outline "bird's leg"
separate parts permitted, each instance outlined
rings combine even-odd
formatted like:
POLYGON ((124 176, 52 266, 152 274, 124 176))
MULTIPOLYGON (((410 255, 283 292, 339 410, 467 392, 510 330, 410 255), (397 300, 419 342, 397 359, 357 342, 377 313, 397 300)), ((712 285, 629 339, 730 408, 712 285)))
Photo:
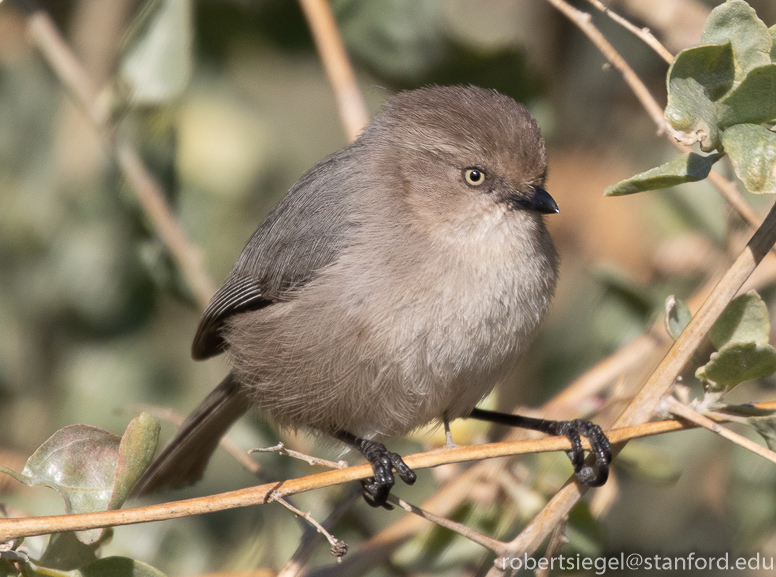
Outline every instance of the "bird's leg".
POLYGON ((365 492, 364 497, 368 504, 374 507, 383 507, 387 509, 394 508, 387 503, 387 498, 394 483, 394 478, 392 470, 396 471, 404 482, 411 485, 416 481, 416 473, 405 464, 400 455, 389 451, 382 443, 358 437, 350 433, 342 431, 335 435, 338 439, 358 450, 373 467, 374 476, 361 481, 365 492))
POLYGON ((590 487, 602 486, 607 481, 612 455, 610 443, 607 437, 600 427, 588 421, 579 419, 567 421, 555 421, 528 417, 475 408, 468 417, 509 426, 530 429, 552 435, 565 436, 571 441, 572 449, 567 453, 571 461, 577 479, 583 484, 590 487), (581 444, 580 436, 588 438, 595 456, 595 463, 597 471, 590 466, 585 464, 584 454, 581 444))
POLYGON ((452 434, 450 428, 450 421, 446 413, 443 417, 443 422, 445 434, 445 449, 451 449, 457 447, 457 444, 453 441, 452 434))

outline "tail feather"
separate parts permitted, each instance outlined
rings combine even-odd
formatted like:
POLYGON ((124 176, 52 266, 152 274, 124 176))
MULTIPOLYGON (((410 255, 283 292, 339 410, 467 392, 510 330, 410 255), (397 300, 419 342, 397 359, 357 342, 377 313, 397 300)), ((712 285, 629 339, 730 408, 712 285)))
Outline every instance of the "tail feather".
POLYGON ((221 438, 235 421, 247 411, 249 404, 243 389, 239 382, 230 373, 186 419, 175 436, 153 462, 132 490, 132 496, 142 496, 162 490, 182 488, 193 484, 201 479, 209 461, 221 438))

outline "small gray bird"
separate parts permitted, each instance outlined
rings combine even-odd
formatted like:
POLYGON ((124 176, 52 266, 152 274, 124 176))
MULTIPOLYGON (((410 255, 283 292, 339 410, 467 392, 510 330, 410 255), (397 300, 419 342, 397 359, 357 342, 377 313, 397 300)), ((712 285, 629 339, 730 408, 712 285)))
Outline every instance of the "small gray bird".
POLYGON ((602 429, 586 421, 547 421, 475 409, 476 403, 510 375, 548 309, 556 285, 558 257, 542 216, 559 210, 544 187, 547 170, 545 146, 536 122, 522 105, 493 90, 458 86, 423 88, 394 95, 354 143, 324 159, 302 176, 251 237, 232 271, 205 311, 193 342, 193 358, 203 359, 225 352, 232 368, 230 373, 194 412, 136 486, 135 495, 190 485, 201 477, 212 452, 231 424, 253 405, 280 427, 314 430, 334 437, 359 450, 373 466, 374 476, 363 483, 369 504, 382 507, 394 482, 393 469, 407 484, 415 481, 415 473, 395 454, 373 439, 405 434, 430 422, 470 417, 568 436, 574 447, 569 454, 580 482, 593 486, 605 483, 612 454, 602 429), (596 470, 585 464, 579 435, 589 437, 596 456, 596 470))

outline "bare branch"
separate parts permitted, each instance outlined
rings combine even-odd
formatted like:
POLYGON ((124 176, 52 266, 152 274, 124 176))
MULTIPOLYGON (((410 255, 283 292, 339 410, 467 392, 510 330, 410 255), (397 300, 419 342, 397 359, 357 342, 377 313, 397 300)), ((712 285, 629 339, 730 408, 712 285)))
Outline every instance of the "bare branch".
POLYGON ((764 447, 745 437, 732 431, 709 418, 700 414, 671 396, 663 398, 662 403, 669 412, 696 425, 707 429, 740 446, 776 464, 776 452, 764 447))
MULTIPOLYGON (((293 555, 276 577, 297 577, 313 553, 317 544, 317 538, 318 532, 314 529, 309 529, 303 536, 301 541, 297 549, 293 555)), ((324 528, 329 529, 336 523, 355 502, 361 498, 361 488, 359 487, 352 491, 337 504, 329 515, 321 524, 324 528)))
POLYGON ((664 59, 669 65, 673 60, 673 54, 661 43, 657 39, 648 28, 639 28, 623 17, 614 12, 599 0, 588 0, 588 2, 600 11, 638 37, 664 59))
POLYGON ((215 287, 204 266, 200 252, 188 239, 182 227, 173 214, 165 198, 162 187, 144 164, 136 150, 129 142, 115 136, 115 127, 111 122, 110 111, 97 96, 97 90, 87 73, 59 32, 51 18, 45 11, 37 9, 28 18, 28 30, 31 41, 36 46, 59 79, 73 96, 76 102, 86 113, 100 134, 106 147, 116 156, 119 166, 131 189, 137 198, 141 207, 168 249, 201 306, 206 306, 215 291, 215 287))
MULTIPOLYGON (((374 474, 370 464, 363 464, 284 481, 273 482, 239 490, 213 495, 128 509, 54 516, 7 519, 0 519, 0 543, 19 537, 124 525, 163 520, 267 503, 282 497, 363 479, 374 474)), ((493 443, 437 450, 405 456, 404 460, 412 469, 422 469, 447 464, 532 453, 570 450, 571 445, 568 439, 559 437, 548 437, 534 440, 493 443)), ((691 423, 667 420, 614 429, 606 432, 613 444, 621 443, 630 439, 656 435, 695 427, 691 423)), ((583 440, 583 448, 590 450, 589 442, 583 440)))
POLYGON ((327 0, 299 0, 308 23, 325 70, 336 96, 338 110, 347 139, 352 143, 370 119, 360 90, 330 7, 327 0))
POLYGON ((324 535, 331 545, 331 549, 332 555, 336 557, 338 562, 341 562, 342 557, 348 552, 348 545, 343 541, 336 538, 327 531, 325 527, 314 519, 310 512, 305 513, 291 504, 285 498, 278 496, 271 496, 271 500, 279 503, 296 515, 304 519, 313 526, 318 533, 324 535))
POLYGON ((388 501, 402 508, 406 511, 414 514, 435 524, 450 530, 494 552, 498 555, 504 551, 506 544, 474 530, 461 523, 449 520, 425 510, 395 496, 391 494, 388 497, 388 501))
POLYGON ((249 454, 263 452, 272 452, 302 460, 314 466, 323 466, 332 469, 342 469, 347 467, 348 463, 343 460, 336 462, 312 456, 294 450, 286 449, 284 443, 280 442, 276 445, 271 447, 259 448, 253 448, 248 451, 249 454))

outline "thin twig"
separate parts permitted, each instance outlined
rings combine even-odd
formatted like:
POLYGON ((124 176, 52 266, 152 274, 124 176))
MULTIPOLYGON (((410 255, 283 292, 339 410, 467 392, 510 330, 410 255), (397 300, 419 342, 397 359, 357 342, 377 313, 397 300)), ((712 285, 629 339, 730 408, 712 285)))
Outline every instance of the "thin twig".
POLYGON ((546 0, 568 18, 592 41, 614 68, 619 71, 628 85, 657 126, 660 133, 666 132, 667 127, 664 118, 662 107, 658 104, 642 81, 627 63, 592 22, 592 18, 590 14, 574 8, 564 0, 546 0))
POLYGON ((332 469, 342 469, 348 467, 348 463, 343 460, 336 462, 312 456, 294 450, 286 449, 284 443, 280 442, 276 445, 271 447, 259 448, 253 448, 248 451, 248 454, 266 452, 272 452, 302 460, 314 466, 323 466, 332 469))
POLYGON ((662 404, 668 411, 677 416, 709 430, 738 445, 772 462, 776 463, 776 452, 773 451, 741 435, 736 433, 705 416, 700 414, 671 396, 668 396, 663 399, 662 404))
POLYGON ((185 232, 173 213, 165 198, 162 187, 143 162, 134 146, 123 139, 118 139, 115 143, 115 152, 118 163, 125 178, 138 199, 145 213, 176 262, 184 277, 188 282, 198 302, 203 308, 207 305, 215 291, 215 286, 204 266, 201 251, 190 242, 185 232))
MULTIPOLYGON (((317 544, 317 536, 320 534, 314 529, 308 529, 304 534, 297 549, 283 568, 275 577, 297 577, 312 555, 317 544)), ((351 491, 343 498, 339 501, 332 511, 321 524, 324 528, 329 529, 352 507, 355 502, 361 498, 362 492, 360 486, 351 491)))
POLYGON ((465 525, 442 517, 411 504, 404 500, 399 498, 392 494, 389 494, 388 501, 402 508, 406 511, 414 514, 435 524, 450 530, 494 552, 499 555, 505 550, 506 544, 476 531, 465 525))
POLYGON ((324 68, 334 91, 340 116, 347 139, 353 142, 369 120, 369 115, 361 92, 359 88, 329 4, 326 0, 299 0, 311 31, 324 68))
POLYGON ((623 17, 613 11, 605 5, 599 0, 588 0, 588 2, 611 19, 622 26, 635 35, 651 48, 669 64, 672 63, 674 56, 652 33, 648 28, 639 28, 623 17))
POLYGON ((28 35, 62 83, 74 97, 77 105, 84 109, 101 136, 104 144, 116 157, 120 168, 147 217, 170 252, 200 305, 205 306, 216 289, 205 268, 200 252, 188 239, 184 231, 170 209, 161 186, 142 161, 135 148, 126 140, 116 137, 109 110, 97 97, 97 90, 86 71, 62 37, 49 15, 43 9, 37 9, 28 16, 28 35))
POLYGON ((316 521, 310 512, 305 513, 291 504, 285 498, 272 494, 269 500, 278 502, 296 515, 306 520, 309 524, 313 526, 317 532, 325 537, 330 542, 332 555, 336 557, 337 561, 341 563, 342 557, 348 552, 348 545, 344 542, 331 535, 323 525, 316 521))
POLYGON ((536 577, 548 577, 550 573, 550 565, 549 561, 554 556, 555 556, 561 545, 567 541, 565 534, 565 528, 568 521, 568 517, 556 526, 550 538, 547 548, 543 557, 548 561, 544 569, 540 568, 535 573, 536 577))

